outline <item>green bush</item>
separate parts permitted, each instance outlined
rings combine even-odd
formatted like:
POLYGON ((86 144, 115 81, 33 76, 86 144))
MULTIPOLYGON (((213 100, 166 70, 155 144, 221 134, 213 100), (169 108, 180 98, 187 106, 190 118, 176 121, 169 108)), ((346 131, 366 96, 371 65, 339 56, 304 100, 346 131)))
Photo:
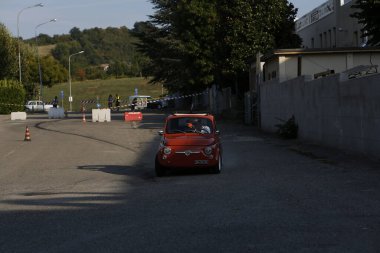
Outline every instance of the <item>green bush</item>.
POLYGON ((296 139, 298 136, 298 126, 295 120, 294 114, 291 118, 286 121, 281 119, 277 119, 283 122, 282 124, 276 124, 275 126, 278 128, 277 133, 280 137, 287 139, 296 139))
POLYGON ((4 80, 0 80, 0 114, 8 114, 12 112, 19 111, 24 111, 24 107, 26 94, 25 90, 22 85, 18 82, 16 81, 4 80))

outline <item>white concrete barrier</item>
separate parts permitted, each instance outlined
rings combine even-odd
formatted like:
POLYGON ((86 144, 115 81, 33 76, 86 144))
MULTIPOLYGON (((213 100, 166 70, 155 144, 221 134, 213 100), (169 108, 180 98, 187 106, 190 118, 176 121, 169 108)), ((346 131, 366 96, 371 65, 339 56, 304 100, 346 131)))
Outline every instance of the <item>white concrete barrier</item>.
POLYGON ((60 118, 64 118, 65 114, 64 113, 64 109, 62 108, 50 108, 48 111, 48 115, 49 119, 54 118, 52 119, 60 118))
POLYGON ((110 109, 92 109, 92 122, 110 122, 111 120, 111 114, 110 109))
POLYGON ((103 109, 100 109, 99 112, 98 122, 105 122, 105 113, 103 109))
POLYGON ((99 115, 100 109, 92 109, 92 122, 96 122, 99 121, 99 115))
POLYGON ((11 120, 26 120, 27 116, 26 112, 11 112, 11 120))
POLYGON ((104 110, 105 116, 105 121, 107 122, 111 122, 111 113, 110 109, 101 109, 104 110))

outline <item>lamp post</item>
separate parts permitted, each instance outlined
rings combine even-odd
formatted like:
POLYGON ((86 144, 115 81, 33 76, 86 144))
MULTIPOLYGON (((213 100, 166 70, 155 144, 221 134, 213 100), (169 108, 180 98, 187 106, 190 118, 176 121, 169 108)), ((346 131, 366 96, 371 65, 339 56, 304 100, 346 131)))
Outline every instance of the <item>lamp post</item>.
POLYGON ((21 14, 24 10, 36 7, 43 7, 43 5, 44 4, 40 3, 22 9, 18 12, 17 19, 17 30, 18 48, 18 54, 19 72, 19 79, 20 83, 22 82, 21 65, 21 60, 20 43, 19 26, 19 18, 21 14))
POLYGON ((73 100, 71 90, 71 58, 72 56, 84 53, 84 51, 81 51, 70 55, 69 58, 69 97, 70 109, 70 113, 72 110, 72 102, 73 100))
POLYGON ((56 22, 57 19, 52 19, 50 20, 40 24, 35 27, 35 43, 37 56, 38 64, 39 75, 40 85, 40 93, 39 100, 42 100, 43 98, 43 92, 42 75, 40 61, 39 55, 38 44, 37 32, 37 28, 48 23, 52 22, 56 22))

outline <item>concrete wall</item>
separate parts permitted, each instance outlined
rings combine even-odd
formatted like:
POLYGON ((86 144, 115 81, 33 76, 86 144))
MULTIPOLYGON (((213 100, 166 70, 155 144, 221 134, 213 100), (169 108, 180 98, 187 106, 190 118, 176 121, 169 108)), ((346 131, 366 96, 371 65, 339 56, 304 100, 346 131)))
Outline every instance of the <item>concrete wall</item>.
POLYGON ((302 57, 302 75, 309 75, 314 76, 315 73, 317 73, 325 71, 328 69, 335 70, 336 73, 344 71, 347 69, 346 58, 347 58, 346 54, 340 54, 330 55, 326 54, 324 55, 307 55, 302 57))
POLYGON ((304 77, 300 77, 280 84, 276 82, 268 82, 260 86, 261 125, 263 130, 274 132, 278 129, 274 125, 281 123, 277 118, 288 120, 293 114, 299 126, 299 138, 301 139, 313 141, 320 144, 376 157, 380 157, 380 74, 373 75, 354 79, 343 82, 339 82, 339 75, 335 75, 328 77, 307 82, 304 81, 304 77))

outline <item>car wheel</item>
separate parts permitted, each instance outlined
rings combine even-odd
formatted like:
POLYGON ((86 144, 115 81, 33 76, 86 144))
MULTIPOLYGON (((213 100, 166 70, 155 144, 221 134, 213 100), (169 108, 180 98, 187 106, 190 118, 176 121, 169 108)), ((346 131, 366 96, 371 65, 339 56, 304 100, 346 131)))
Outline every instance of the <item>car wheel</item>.
POLYGON ((155 164, 155 172, 157 177, 160 177, 165 176, 166 172, 165 168, 161 165, 159 163, 156 157, 155 164))
POLYGON ((218 164, 212 168, 212 173, 216 174, 220 174, 222 169, 222 156, 219 154, 218 164))

